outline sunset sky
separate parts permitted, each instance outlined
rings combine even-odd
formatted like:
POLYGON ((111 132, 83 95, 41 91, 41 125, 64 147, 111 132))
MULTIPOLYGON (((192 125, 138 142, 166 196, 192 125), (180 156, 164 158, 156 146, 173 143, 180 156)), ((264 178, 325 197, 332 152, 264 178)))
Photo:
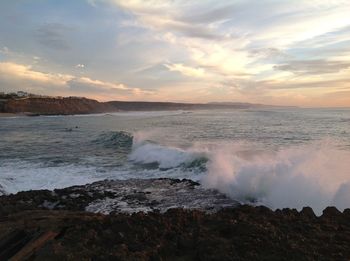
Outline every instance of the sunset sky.
POLYGON ((350 1, 343 0, 149 0, 1 0, 0 5, 0 91, 8 92, 21 90, 39 94, 67 96, 84 96, 101 100, 130 100, 196 102, 226 101, 305 106, 350 106, 350 1))

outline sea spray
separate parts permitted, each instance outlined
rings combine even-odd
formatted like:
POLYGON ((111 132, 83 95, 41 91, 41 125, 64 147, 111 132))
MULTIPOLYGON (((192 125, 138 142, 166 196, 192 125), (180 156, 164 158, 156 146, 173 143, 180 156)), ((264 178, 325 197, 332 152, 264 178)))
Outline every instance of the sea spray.
POLYGON ((155 133, 139 132, 133 144, 133 150, 129 156, 132 161, 145 164, 157 162, 159 168, 176 168, 189 162, 206 159, 201 163, 205 165, 202 169, 201 182, 204 187, 216 189, 235 199, 247 204, 265 205, 273 209, 290 207, 300 209, 305 206, 311 206, 319 215, 325 207, 333 205, 342 210, 350 207, 350 151, 341 149, 342 144, 330 139, 326 139, 303 145, 292 145, 283 147, 278 150, 265 149, 259 144, 243 141, 231 142, 227 141, 203 143, 197 143, 186 149, 157 144, 150 141, 155 133))
POLYGON ((350 207, 350 152, 338 149, 337 144, 328 140, 324 140, 311 144, 281 149, 274 153, 263 153, 259 156, 255 155, 249 159, 239 156, 237 146, 226 146, 212 150, 207 167, 207 174, 202 178, 202 183, 205 187, 218 189, 231 197, 246 203, 262 204, 274 209, 287 207, 300 209, 305 206, 311 206, 319 215, 325 207, 333 205, 342 210, 350 207))

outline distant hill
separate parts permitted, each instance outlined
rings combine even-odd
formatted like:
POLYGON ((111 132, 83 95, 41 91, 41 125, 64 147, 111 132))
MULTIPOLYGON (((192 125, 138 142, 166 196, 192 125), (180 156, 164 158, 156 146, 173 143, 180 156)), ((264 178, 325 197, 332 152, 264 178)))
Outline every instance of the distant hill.
POLYGON ((228 104, 230 105, 225 104, 207 103, 203 104, 197 103, 184 103, 162 102, 151 102, 129 101, 111 101, 106 103, 109 104, 113 107, 119 110, 128 111, 142 111, 165 110, 195 110, 218 109, 245 109, 255 107, 251 104, 228 104))
POLYGON ((198 103, 184 103, 162 102, 125 101, 118 101, 100 102, 96 100, 79 97, 58 97, 36 96, 23 97, 13 96, 5 96, 0 97, 0 112, 7 113, 22 113, 30 115, 58 115, 81 114, 100 113, 122 111, 149 111, 172 110, 199 110, 222 109, 239 109, 262 108, 277 107, 268 105, 244 103, 222 103, 218 102, 202 104, 198 103))

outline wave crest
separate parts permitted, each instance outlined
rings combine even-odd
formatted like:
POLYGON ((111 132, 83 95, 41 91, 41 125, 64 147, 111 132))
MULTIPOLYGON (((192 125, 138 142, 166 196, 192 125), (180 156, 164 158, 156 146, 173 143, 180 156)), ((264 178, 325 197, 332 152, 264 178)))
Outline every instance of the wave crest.
POLYGON ((112 132, 108 132, 101 135, 95 140, 92 142, 99 144, 100 144, 106 147, 120 148, 129 149, 132 147, 133 142, 133 138, 132 134, 129 133, 124 131, 116 131, 112 132))
POLYGON ((204 154, 199 152, 192 149, 187 150, 174 147, 163 146, 154 142, 150 140, 152 133, 146 133, 142 132, 134 134, 133 149, 129 156, 129 160, 137 164, 148 165, 154 165, 161 169, 168 169, 180 167, 187 168, 197 168, 204 171, 207 160, 204 154))

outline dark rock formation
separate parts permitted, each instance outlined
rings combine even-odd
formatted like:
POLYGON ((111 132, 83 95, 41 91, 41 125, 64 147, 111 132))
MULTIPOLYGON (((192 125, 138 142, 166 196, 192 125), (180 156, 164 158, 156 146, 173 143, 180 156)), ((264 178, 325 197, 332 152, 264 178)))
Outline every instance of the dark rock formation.
POLYGON ((344 214, 328 217, 315 218, 290 210, 286 210, 282 212, 274 212, 266 208, 257 208, 246 206, 242 206, 234 209, 224 209, 214 214, 207 214, 194 210, 172 209, 163 214, 155 212, 146 213, 106 215, 72 211, 56 211, 48 210, 20 212, 1 217, 0 226, 0 260, 6 260, 12 257, 15 260, 350 260, 350 249, 348 245, 350 238, 350 216, 344 214))
POLYGON ((221 204, 223 199, 201 189, 196 182, 186 180, 158 179, 143 182, 139 180, 119 181, 103 181, 84 186, 78 186, 52 191, 31 191, 0 197, 0 260, 350 260, 350 209, 346 210, 342 213, 333 207, 327 208, 321 217, 316 217, 311 208, 305 208, 299 212, 294 209, 286 209, 273 211, 265 207, 255 207, 236 204, 234 208, 217 208, 213 211, 193 209, 197 202, 201 208, 209 202, 203 198, 210 197, 209 203, 221 204), (117 201, 123 206, 127 204, 135 210, 150 203, 160 197, 164 197, 165 202, 158 202, 152 212, 127 214, 135 211, 127 211, 113 207, 117 201), (108 215, 97 214, 83 211, 93 204, 108 199, 114 203, 108 206, 114 211, 108 215), (167 201, 180 208, 183 203, 192 209, 168 208, 167 201), (204 197, 200 197, 200 193, 207 193, 204 197), (196 195, 190 198, 190 191, 196 195))
POLYGON ((0 97, 0 113, 4 113, 5 111, 5 105, 7 101, 8 100, 2 99, 0 97))

